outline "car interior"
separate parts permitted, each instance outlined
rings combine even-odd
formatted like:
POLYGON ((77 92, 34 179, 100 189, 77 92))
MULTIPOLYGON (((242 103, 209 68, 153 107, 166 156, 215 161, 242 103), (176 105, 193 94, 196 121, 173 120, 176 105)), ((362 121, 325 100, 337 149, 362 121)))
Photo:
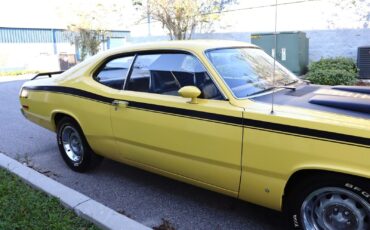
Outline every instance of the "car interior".
POLYGON ((127 68, 117 67, 106 67, 101 71, 100 71, 98 75, 95 78, 96 80, 102 84, 112 88, 117 89, 119 90, 123 88, 124 82, 125 79, 121 76, 126 76, 128 70, 127 68))
POLYGON ((223 100, 223 97, 208 74, 197 60, 193 58, 195 62, 191 69, 187 68, 184 68, 184 64, 190 55, 182 54, 161 54, 155 61, 145 68, 137 68, 134 64, 134 69, 126 89, 128 90, 153 93, 178 96, 178 90, 185 86, 197 86, 201 91, 199 98, 223 100))
MULTIPOLYGON (((201 90, 201 94, 198 98, 222 100, 223 97, 211 78, 199 61, 192 56, 187 54, 158 54, 154 55, 142 55, 138 57, 134 64, 134 68, 125 89, 133 91, 179 96, 178 90, 185 86, 196 86, 201 90)), ((113 66, 109 61, 102 70, 97 75, 95 79, 102 84, 112 88, 120 90, 123 89, 125 80, 128 70, 127 64, 115 62, 113 66)))

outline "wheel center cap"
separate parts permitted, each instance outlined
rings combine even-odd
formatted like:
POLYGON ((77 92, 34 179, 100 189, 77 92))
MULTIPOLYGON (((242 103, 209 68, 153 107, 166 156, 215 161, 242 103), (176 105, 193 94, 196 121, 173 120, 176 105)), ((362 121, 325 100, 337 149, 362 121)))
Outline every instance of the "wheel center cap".
POLYGON ((325 225, 329 227, 329 229, 339 229, 348 230, 357 229, 358 225, 356 217, 350 209, 344 206, 340 205, 332 205, 334 206, 327 207, 324 212, 324 219, 325 225))
POLYGON ((70 143, 71 149, 72 147, 73 152, 75 152, 75 154, 79 155, 80 149, 80 144, 78 139, 76 138, 78 137, 72 136, 71 135, 70 143))

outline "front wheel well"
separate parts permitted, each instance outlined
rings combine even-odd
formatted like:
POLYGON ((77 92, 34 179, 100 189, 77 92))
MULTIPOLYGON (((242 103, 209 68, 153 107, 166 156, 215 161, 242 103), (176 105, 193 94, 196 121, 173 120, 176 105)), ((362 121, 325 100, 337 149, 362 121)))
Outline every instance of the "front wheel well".
POLYGON ((321 180, 325 180, 325 178, 333 178, 333 176, 343 176, 350 177, 361 178, 361 177, 343 173, 330 171, 320 170, 314 170, 308 169, 306 170, 301 170, 296 172, 292 175, 290 177, 284 189, 283 202, 283 206, 282 208, 284 212, 284 210, 286 205, 285 204, 287 194, 299 183, 304 183, 311 179, 318 178, 321 180))

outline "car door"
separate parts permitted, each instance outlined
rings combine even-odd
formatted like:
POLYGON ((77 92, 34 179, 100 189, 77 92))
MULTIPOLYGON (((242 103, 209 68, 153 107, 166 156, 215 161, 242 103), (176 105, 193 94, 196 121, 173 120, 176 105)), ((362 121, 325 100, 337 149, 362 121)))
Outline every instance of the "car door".
POLYGON ((242 115, 242 109, 231 105, 223 96, 197 58, 190 54, 179 52, 137 54, 125 85, 124 90, 118 93, 111 111, 111 118, 113 133, 116 139, 118 158, 123 161, 134 162, 148 169, 192 183, 217 190, 221 189, 225 193, 236 195, 238 191, 241 171, 242 115), (202 91, 198 104, 189 104, 189 99, 178 96, 178 91, 182 86, 195 85, 202 91))

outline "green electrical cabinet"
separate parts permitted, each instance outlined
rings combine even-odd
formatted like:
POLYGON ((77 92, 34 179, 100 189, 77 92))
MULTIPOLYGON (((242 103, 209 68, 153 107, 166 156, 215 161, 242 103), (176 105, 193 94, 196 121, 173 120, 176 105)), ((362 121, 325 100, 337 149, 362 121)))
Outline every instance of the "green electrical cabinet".
MULTIPOLYGON (((277 33, 277 51, 276 60, 286 67, 288 69, 297 75, 302 75, 307 72, 308 60, 309 41, 304 32, 297 31, 299 32, 281 32, 277 33)), ((251 35, 251 42, 256 45, 260 47, 267 53, 273 57, 275 53, 275 37, 274 33, 255 33, 251 35)))

